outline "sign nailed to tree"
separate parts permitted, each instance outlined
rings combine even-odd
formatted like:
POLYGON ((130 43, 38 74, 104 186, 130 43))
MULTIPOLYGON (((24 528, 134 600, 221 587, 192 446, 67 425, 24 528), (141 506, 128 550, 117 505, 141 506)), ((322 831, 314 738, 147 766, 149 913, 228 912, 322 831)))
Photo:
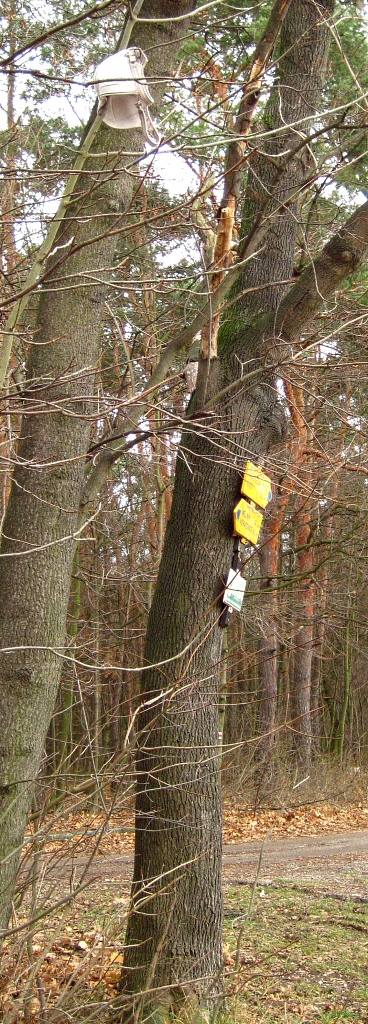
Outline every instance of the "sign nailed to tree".
POLYGON ((256 546, 258 539, 263 520, 263 516, 261 512, 256 509, 248 502, 242 498, 234 508, 234 533, 244 539, 256 546))
POLYGON ((223 604, 238 611, 241 610, 246 584, 245 579, 240 574, 240 570, 229 569, 229 572, 225 591, 223 597, 223 604))
POLYGON ((241 574, 241 562, 239 551, 241 542, 250 542, 253 546, 257 544, 263 520, 263 511, 272 497, 271 481, 261 468, 251 461, 247 461, 241 485, 241 493, 244 495, 235 506, 233 514, 233 531, 235 536, 232 562, 222 600, 223 609, 218 623, 222 629, 228 625, 230 616, 233 609, 240 611, 242 606, 246 583, 241 574))
POLYGON ((241 494, 246 497, 262 508, 266 507, 272 497, 271 482, 270 478, 266 475, 260 467, 248 460, 245 467, 245 470, 241 486, 241 494))

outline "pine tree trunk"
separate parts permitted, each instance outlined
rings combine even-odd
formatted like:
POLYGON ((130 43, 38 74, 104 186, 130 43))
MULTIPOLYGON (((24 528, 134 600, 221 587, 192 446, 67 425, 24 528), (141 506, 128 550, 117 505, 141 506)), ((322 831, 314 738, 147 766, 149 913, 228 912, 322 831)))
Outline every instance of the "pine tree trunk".
POLYGON ((266 518, 262 534, 259 555, 262 598, 262 624, 258 656, 258 710, 257 733, 259 737, 256 752, 258 774, 261 778, 272 771, 272 758, 274 750, 278 692, 278 674, 279 652, 278 623, 279 619, 278 582, 278 574, 280 533, 286 501, 277 495, 274 508, 266 518))
MULTIPOLYGON (((326 557, 322 569, 318 575, 318 596, 315 606, 315 617, 311 674, 311 723, 313 740, 316 752, 320 753, 321 727, 321 685, 326 619, 326 612, 328 591, 331 567, 331 562, 326 557)), ((325 544, 332 541, 334 528, 333 514, 331 510, 323 532, 323 539, 325 544)), ((336 497, 339 480, 337 472, 334 478, 332 497, 336 497)))
POLYGON ((315 584, 313 574, 313 548, 311 544, 310 481, 310 470, 305 466, 298 469, 302 492, 295 511, 295 536, 297 581, 295 589, 295 629, 292 685, 293 703, 293 742, 297 763, 303 772, 308 771, 310 766, 312 743, 311 704, 311 683, 313 644, 313 624, 315 584))
POLYGON ((310 768, 312 735, 311 722, 311 680, 313 628, 313 582, 310 576, 298 589, 297 599, 298 603, 297 626, 295 641, 293 684, 293 701, 294 705, 293 726, 294 747, 298 764, 303 772, 310 768))

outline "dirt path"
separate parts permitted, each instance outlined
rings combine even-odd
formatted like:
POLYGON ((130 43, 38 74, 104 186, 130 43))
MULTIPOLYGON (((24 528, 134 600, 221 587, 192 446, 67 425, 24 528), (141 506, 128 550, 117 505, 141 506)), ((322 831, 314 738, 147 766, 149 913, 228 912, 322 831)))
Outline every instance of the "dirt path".
POLYGON ((279 878, 316 881, 333 883, 337 891, 350 891, 352 886, 357 893, 368 896, 368 830, 338 834, 331 834, 284 839, 268 840, 262 845, 260 841, 224 847, 223 866, 224 881, 246 881, 254 878, 260 863, 259 876, 264 882, 279 878))
MULTIPOLYGON (((223 877, 225 883, 234 882, 242 883, 253 882, 258 873, 258 881, 266 883, 281 878, 298 881, 312 881, 332 885, 337 892, 349 892, 368 897, 368 829, 338 834, 329 834, 281 839, 271 839, 226 845, 223 852, 223 877)), ((125 853, 98 854, 87 868, 87 876, 95 881, 129 883, 133 865, 132 851, 125 853)), ((72 874, 80 878, 87 866, 88 856, 79 855, 74 861, 64 859, 49 867, 47 876, 62 877, 72 874)))

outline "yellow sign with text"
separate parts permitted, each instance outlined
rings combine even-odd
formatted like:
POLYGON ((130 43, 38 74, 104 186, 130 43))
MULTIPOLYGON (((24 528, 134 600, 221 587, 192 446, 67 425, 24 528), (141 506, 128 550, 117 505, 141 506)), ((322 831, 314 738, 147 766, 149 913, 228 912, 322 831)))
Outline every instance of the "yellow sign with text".
POLYGON ((258 539, 263 520, 263 514, 254 508, 244 499, 240 499, 239 503, 234 507, 234 533, 256 546, 258 539))
POLYGON ((271 482, 270 478, 266 475, 260 467, 250 461, 247 461, 241 487, 241 493, 246 497, 262 508, 265 508, 272 497, 271 482))

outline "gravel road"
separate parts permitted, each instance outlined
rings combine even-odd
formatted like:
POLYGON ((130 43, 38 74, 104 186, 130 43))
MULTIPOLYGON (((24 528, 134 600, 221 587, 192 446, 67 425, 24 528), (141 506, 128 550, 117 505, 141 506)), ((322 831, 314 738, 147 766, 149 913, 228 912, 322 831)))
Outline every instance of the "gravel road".
POLYGON ((277 878, 283 878, 333 884, 336 891, 346 892, 352 889, 359 894, 368 896, 368 830, 338 834, 327 834, 286 839, 268 840, 262 845, 261 841, 224 847, 223 866, 224 881, 245 881, 254 879, 260 863, 259 874, 260 880, 271 881, 277 878))
MULTIPOLYGON (((266 883, 279 878, 298 881, 312 881, 333 886, 336 892, 357 894, 368 898, 368 830, 336 834, 326 834, 284 839, 269 839, 225 846, 223 852, 223 877, 225 883, 233 882, 241 884, 251 883, 258 874, 258 881, 266 883)), ((119 884, 130 882, 133 864, 133 853, 129 852, 120 854, 97 855, 87 868, 88 858, 80 855, 75 861, 64 860, 48 867, 48 876, 61 877, 73 873, 79 879, 87 867, 86 877, 105 882, 119 880, 119 884)))

